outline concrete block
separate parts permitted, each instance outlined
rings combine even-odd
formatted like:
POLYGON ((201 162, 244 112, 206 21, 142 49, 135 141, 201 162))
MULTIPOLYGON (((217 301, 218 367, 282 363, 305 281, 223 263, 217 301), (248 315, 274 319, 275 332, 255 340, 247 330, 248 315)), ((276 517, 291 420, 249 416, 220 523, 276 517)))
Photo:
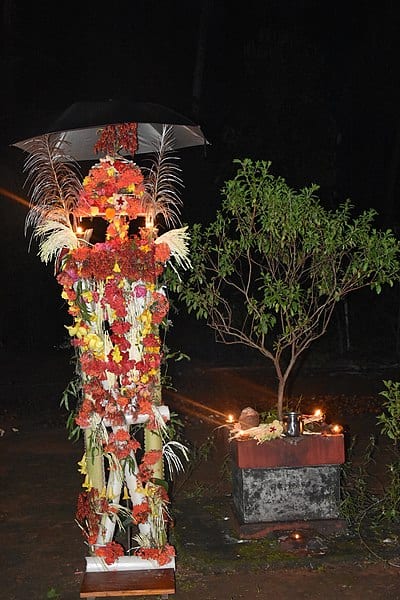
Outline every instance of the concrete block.
POLYGON ((288 468, 240 468, 233 464, 232 470, 233 482, 233 498, 234 506, 238 519, 243 523, 254 523, 284 521, 335 519, 339 517, 340 488, 340 465, 324 465, 288 468))

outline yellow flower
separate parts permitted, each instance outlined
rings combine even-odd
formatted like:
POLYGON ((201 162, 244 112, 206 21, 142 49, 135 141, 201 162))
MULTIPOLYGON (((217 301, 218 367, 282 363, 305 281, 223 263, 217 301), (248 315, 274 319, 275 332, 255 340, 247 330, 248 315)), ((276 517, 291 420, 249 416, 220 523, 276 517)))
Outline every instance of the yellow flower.
POLYGON ((146 347, 146 352, 155 354, 159 352, 160 348, 159 346, 157 347, 146 347))
POLYGON ((117 262, 115 262, 113 270, 114 272, 119 273, 121 272, 121 270, 117 262))
POLYGON ((82 292, 82 297, 85 301, 86 302, 92 302, 93 298, 93 295, 91 291, 89 290, 82 292))
POLYGON ((102 352, 103 348, 103 341, 98 335, 93 333, 89 333, 84 339, 85 343, 89 350, 90 350, 97 354, 102 352))
POLYGON ((77 321, 74 326, 65 326, 68 331, 70 336, 72 337, 74 336, 80 339, 84 337, 87 333, 87 329, 81 323, 81 321, 77 321))
POLYGON ((124 500, 129 500, 130 498, 130 496, 128 490, 126 486, 124 486, 124 490, 123 497, 124 500))
POLYGON ((143 374, 140 378, 141 383, 142 383, 146 384, 149 380, 149 378, 148 374, 144 373, 146 374, 143 374))
POLYGON ((150 333, 151 332, 151 328, 152 316, 149 310, 145 309, 138 318, 143 324, 142 329, 142 335, 146 335, 150 333))
POLYGON ((121 355, 119 347, 116 345, 113 350, 112 353, 112 357, 114 362, 118 364, 119 363, 122 361, 122 355, 121 355))
POLYGON ((86 453, 84 453, 82 459, 77 463, 80 468, 79 467, 78 472, 84 475, 87 475, 87 468, 86 453))
POLYGON ((93 216, 97 216, 99 213, 99 208, 96 206, 91 206, 90 209, 90 215, 93 216))
POLYGON ((84 482, 82 483, 82 487, 90 491, 92 488, 93 487, 88 474, 86 474, 84 482))

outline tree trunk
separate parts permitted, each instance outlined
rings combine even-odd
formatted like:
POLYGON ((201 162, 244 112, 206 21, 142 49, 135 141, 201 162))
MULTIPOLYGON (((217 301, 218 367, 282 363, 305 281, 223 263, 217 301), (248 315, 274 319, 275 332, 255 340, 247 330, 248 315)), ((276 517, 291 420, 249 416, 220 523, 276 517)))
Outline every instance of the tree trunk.
POLYGON ((279 378, 278 388, 277 409, 278 414, 278 418, 281 422, 283 419, 283 404, 285 389, 286 382, 285 378, 281 375, 277 377, 279 378))

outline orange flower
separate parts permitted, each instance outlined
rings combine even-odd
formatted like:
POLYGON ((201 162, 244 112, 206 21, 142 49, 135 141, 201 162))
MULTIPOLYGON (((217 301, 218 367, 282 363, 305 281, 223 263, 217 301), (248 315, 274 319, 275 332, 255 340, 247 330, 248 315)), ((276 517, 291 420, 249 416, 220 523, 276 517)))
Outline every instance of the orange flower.
POLYGON ((165 263, 170 257, 171 253, 170 254, 170 249, 168 245, 164 243, 160 243, 155 245, 155 259, 159 262, 165 263))
POLYGON ((147 501, 144 501, 141 503, 133 506, 132 515, 133 522, 136 524, 143 523, 145 523, 149 515, 149 505, 147 501))
POLYGON ((161 458, 162 456, 162 451, 158 450, 150 450, 144 454, 142 461, 142 465, 144 466, 148 466, 156 464, 161 458))
POLYGON ((105 217, 108 221, 112 221, 115 216, 116 213, 115 208, 111 207, 107 207, 105 211, 105 217))
POLYGON ((101 546, 95 549, 95 555, 99 557, 104 558, 105 562, 110 565, 114 563, 120 556, 124 556, 124 551, 123 547, 119 544, 115 542, 108 542, 105 546, 101 546))

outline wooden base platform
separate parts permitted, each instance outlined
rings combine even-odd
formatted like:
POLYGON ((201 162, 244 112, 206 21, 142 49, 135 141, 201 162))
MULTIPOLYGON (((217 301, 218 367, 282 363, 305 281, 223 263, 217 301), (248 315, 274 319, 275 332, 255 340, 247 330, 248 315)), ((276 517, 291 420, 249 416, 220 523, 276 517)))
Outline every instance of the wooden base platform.
POLYGON ((89 598, 120 597, 151 595, 167 598, 169 594, 175 594, 175 569, 167 568, 165 569, 155 569, 123 571, 86 572, 81 585, 80 594, 80 598, 89 598))

